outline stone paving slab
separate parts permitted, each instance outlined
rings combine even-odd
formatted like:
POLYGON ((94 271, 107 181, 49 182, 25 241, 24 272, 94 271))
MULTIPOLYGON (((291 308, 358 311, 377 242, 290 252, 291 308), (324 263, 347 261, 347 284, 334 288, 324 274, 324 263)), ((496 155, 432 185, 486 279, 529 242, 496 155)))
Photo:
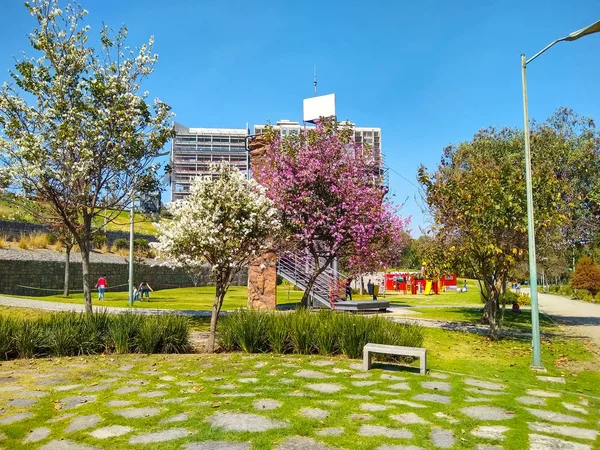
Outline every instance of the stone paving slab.
POLYGON ((8 425, 19 422, 34 417, 33 413, 27 412, 22 412, 0 419, 0 425, 8 425))
POLYGON ((97 425, 102 419, 98 416, 94 414, 94 415, 81 416, 77 416, 73 418, 68 426, 65 431, 67 433, 78 431, 85 429, 91 428, 97 425))
POLYGON ((134 429, 127 426, 116 425, 96 429, 89 434, 96 439, 107 439, 124 435, 130 433, 134 429))
POLYGON ((145 434, 134 436, 129 439, 129 444, 147 444, 165 442, 183 438, 192 433, 186 429, 178 428, 174 428, 152 433, 145 434))
POLYGON ((278 428, 285 428, 289 426, 288 423, 253 414, 232 413, 218 412, 206 420, 214 427, 229 431, 260 432, 278 428))
POLYGON ((250 450, 252 444, 248 443, 241 443, 221 441, 207 441, 205 442, 191 443, 184 446, 185 450, 250 450))
POLYGON ((566 426, 562 426, 540 422, 534 422, 528 424, 530 430, 543 433, 552 434, 559 434, 564 436, 582 439, 595 440, 600 432, 598 430, 594 430, 576 427, 566 426))
POLYGON ((358 434, 361 436, 382 436, 390 438, 395 438, 410 439, 414 437, 413 433, 411 431, 403 429, 398 429, 390 428, 382 426, 370 425, 362 425, 359 430, 358 434))
POLYGON ((131 408, 122 410, 114 411, 114 413, 123 417, 128 418, 138 418, 151 417, 159 414, 160 410, 159 408, 151 407, 145 407, 143 408, 131 408))
POLYGON ((500 408, 487 406, 473 406, 471 407, 462 408, 460 411, 464 414, 471 418, 476 419, 487 421, 497 421, 511 419, 515 417, 515 413, 510 411, 506 411, 500 408))
POLYGON ((39 450, 101 450, 100 448, 93 446, 86 445, 77 443, 67 440, 54 440, 42 446, 39 450))
POLYGON ((276 447, 276 450, 333 450, 334 448, 326 445, 315 440, 310 438, 302 437, 293 437, 286 440, 276 447))
POLYGON ((587 445, 559 439, 543 435, 533 434, 529 435, 530 443, 530 450, 591 450, 591 446, 587 445))
POLYGON ((530 408, 524 408, 529 412, 536 417, 545 420, 552 422, 572 423, 585 422, 582 418, 560 413, 549 411, 530 408))
POLYGON ((51 431, 49 428, 42 427, 31 430, 22 443, 35 443, 41 441, 45 439, 50 435, 51 431))

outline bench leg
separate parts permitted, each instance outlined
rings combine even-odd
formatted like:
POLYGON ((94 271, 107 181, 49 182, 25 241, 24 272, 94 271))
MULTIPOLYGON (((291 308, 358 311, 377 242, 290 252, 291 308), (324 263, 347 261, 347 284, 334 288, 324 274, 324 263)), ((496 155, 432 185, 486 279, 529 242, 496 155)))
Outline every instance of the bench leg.
POLYGON ((372 354, 369 350, 365 349, 364 351, 363 349, 363 370, 367 371, 371 368, 372 360, 372 354))
POLYGON ((423 376, 424 375, 426 374, 427 366, 427 359, 426 352, 420 359, 420 372, 423 376))

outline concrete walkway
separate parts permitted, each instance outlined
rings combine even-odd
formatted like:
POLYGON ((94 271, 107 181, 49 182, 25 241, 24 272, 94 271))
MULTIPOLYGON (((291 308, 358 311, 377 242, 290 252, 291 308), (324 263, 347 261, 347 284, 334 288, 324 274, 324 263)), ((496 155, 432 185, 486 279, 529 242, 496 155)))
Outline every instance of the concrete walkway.
POLYGON ((539 293, 538 298, 539 306, 540 310, 551 317, 558 323, 565 326, 567 333, 576 336, 589 338, 598 345, 600 345, 600 305, 583 301, 569 299, 558 295, 539 293))
MULTIPOLYGON (((17 307, 38 309, 52 311, 63 311, 85 312, 85 305, 81 304, 76 304, 35 300, 3 296, 0 296, 0 305, 17 307)), ((94 299, 93 310, 105 310, 110 314, 121 314, 129 312, 146 315, 170 314, 199 317, 210 317, 212 311, 204 310, 170 310, 162 309, 118 307, 103 306, 101 302, 94 299)))

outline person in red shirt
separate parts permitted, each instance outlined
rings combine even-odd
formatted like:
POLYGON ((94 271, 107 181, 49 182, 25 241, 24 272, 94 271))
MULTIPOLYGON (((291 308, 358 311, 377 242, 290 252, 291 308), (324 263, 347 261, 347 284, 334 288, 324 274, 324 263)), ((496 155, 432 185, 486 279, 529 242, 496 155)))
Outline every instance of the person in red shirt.
POLYGON ((95 287, 98 289, 98 299, 102 301, 104 300, 104 293, 107 286, 106 275, 102 275, 98 280, 95 287))

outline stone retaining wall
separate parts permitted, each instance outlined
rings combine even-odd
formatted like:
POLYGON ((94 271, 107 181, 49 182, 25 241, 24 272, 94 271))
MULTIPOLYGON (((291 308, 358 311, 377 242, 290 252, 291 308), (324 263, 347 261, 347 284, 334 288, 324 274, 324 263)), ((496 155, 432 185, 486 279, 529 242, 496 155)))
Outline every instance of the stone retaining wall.
MULTIPOLYGON (((34 261, 10 260, 2 259, 0 263, 0 294, 6 294, 30 296, 40 296, 58 294, 62 293, 64 281, 64 271, 65 263, 57 261, 34 261)), ((181 269, 173 269, 163 266, 152 266, 145 264, 135 264, 134 269, 136 285, 145 280, 156 290, 180 287, 193 286, 189 275, 181 269)), ((106 275, 109 286, 109 290, 126 291, 128 280, 128 266, 125 262, 121 263, 91 262, 91 272, 92 288, 99 276, 106 275)), ((82 282, 81 263, 70 263, 70 287, 73 292, 82 292, 82 282)), ((198 286, 214 285, 210 273, 209 267, 205 267, 199 279, 198 286)), ((247 271, 242 270, 232 284, 237 285, 247 285, 247 271)))

